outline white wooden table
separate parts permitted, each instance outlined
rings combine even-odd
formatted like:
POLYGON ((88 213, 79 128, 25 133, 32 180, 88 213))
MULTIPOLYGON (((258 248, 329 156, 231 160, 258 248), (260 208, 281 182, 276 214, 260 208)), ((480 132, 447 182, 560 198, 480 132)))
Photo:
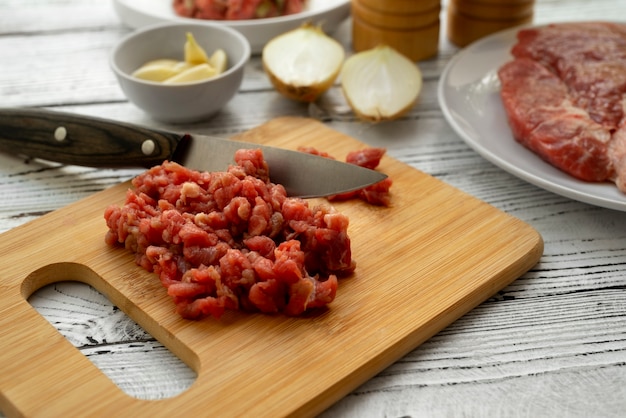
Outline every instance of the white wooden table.
MULTIPOLYGON (((358 122, 344 106, 336 87, 316 107, 296 104, 278 96, 263 73, 257 56, 249 63, 241 91, 221 113, 209 122, 177 129, 226 136, 251 128, 272 118, 287 115, 319 117, 330 126, 373 146, 384 146, 392 156, 461 189, 532 225, 543 235, 546 252, 536 267, 324 412, 324 417, 515 416, 626 417, 626 213, 577 202, 535 187, 499 169, 472 151, 446 123, 437 101, 436 88, 443 67, 457 51, 443 36, 438 58, 419 63, 426 81, 419 104, 405 117, 390 124, 370 125, 358 122)), ((125 99, 108 66, 108 53, 115 42, 129 32, 115 14, 109 0, 1 0, 0 5, 0 106, 39 106, 166 128, 173 127, 153 122, 125 99)), ((156 399, 174 395, 192 384, 195 374, 94 289, 75 283, 59 283, 39 290, 30 301, 64 335, 128 393, 141 398, 156 399)), ((134 176, 138 170, 114 170, 59 166, 0 153, 0 233, 134 176)), ((537 0, 535 23, 593 19, 618 20, 626 17, 626 2, 619 0, 537 0)), ((346 21, 334 35, 350 48, 350 21, 346 21)))

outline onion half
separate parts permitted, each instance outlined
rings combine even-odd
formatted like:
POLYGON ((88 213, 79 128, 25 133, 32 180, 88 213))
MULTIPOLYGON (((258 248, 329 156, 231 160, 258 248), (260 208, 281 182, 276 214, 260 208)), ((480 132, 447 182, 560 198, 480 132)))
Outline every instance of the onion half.
POLYGON ((263 67, 271 82, 277 91, 288 98, 304 102, 313 102, 324 92, 330 88, 338 76, 346 54, 341 44, 324 33, 319 27, 307 23, 300 27, 275 37, 266 44, 262 52, 262 59, 263 67))
POLYGON ((344 95, 351 108, 360 119, 377 122, 396 119, 410 110, 416 102, 422 87, 423 80, 421 72, 415 63, 392 48, 384 45, 355 54, 346 60, 341 71, 341 84, 344 95))

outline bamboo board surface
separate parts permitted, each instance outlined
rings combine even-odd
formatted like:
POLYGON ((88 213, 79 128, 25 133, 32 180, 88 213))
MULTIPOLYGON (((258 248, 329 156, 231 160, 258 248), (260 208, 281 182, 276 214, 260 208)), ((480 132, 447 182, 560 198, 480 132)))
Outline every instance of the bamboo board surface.
MULTIPOLYGON (((393 179, 391 208, 382 208, 355 201, 332 203, 350 218, 349 233, 357 266, 354 276, 340 280, 337 297, 328 310, 301 318, 229 312, 220 320, 184 321, 173 313, 175 307, 156 276, 133 264, 133 256, 122 249, 108 248, 103 241, 106 230, 103 214, 107 205, 123 202, 128 183, 116 186, 0 235, 0 289, 0 408, 11 416, 167 416, 189 414, 196 416, 314 416, 530 269, 543 254, 543 238, 527 224, 428 175, 386 156, 379 168, 393 179), (190 389, 173 398, 161 400, 140 400, 126 395, 30 306, 27 299, 35 290, 51 282, 71 280, 86 282, 99 290, 192 368, 199 375, 190 389)), ((346 153, 365 145, 314 120, 288 117, 275 119, 241 135, 237 139, 294 149, 308 144, 342 159, 346 153)))

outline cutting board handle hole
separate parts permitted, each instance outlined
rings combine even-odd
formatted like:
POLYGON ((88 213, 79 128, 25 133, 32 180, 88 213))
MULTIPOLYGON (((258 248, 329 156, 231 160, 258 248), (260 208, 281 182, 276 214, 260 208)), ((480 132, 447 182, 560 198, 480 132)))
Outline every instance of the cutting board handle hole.
POLYGON ((22 284, 22 294, 32 307, 52 325, 111 381, 127 394, 139 399, 162 399, 176 396, 188 389, 195 381, 197 377, 195 372, 139 325, 124 313, 102 293, 89 283, 93 283, 95 272, 84 265, 72 263, 58 263, 47 266, 32 273, 22 284), (182 377, 163 386, 157 384, 172 375, 182 377), (137 340, 128 342, 130 334, 137 340), (74 301, 70 304, 66 303, 68 298, 74 301))

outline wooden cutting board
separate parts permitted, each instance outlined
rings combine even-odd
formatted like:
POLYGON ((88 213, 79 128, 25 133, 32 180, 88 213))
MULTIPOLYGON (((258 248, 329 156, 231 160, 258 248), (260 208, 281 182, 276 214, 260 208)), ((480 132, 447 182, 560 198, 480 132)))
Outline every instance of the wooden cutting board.
MULTIPOLYGON (((252 416, 257 417, 314 416, 530 269, 543 254, 543 238, 527 224, 432 177, 387 156, 379 168, 393 179, 391 208, 375 207, 359 201, 335 203, 336 208, 349 216, 353 255, 358 267, 353 277, 341 279, 337 296, 328 310, 301 318, 229 312, 220 320, 187 321, 174 314, 174 305, 157 278, 134 264, 132 255, 121 249, 109 248, 104 242, 106 227, 102 212, 111 203, 122 204, 129 184, 123 183, 0 235, 0 409, 10 416, 135 416, 252 416), (139 400, 125 394, 26 302, 30 295, 45 284, 66 280, 82 281, 94 286, 198 373, 197 380, 186 392, 166 400, 139 400)), ((338 157, 367 146, 316 121, 289 117, 276 119, 241 135, 237 139, 294 149, 301 145, 311 145, 338 157)))

